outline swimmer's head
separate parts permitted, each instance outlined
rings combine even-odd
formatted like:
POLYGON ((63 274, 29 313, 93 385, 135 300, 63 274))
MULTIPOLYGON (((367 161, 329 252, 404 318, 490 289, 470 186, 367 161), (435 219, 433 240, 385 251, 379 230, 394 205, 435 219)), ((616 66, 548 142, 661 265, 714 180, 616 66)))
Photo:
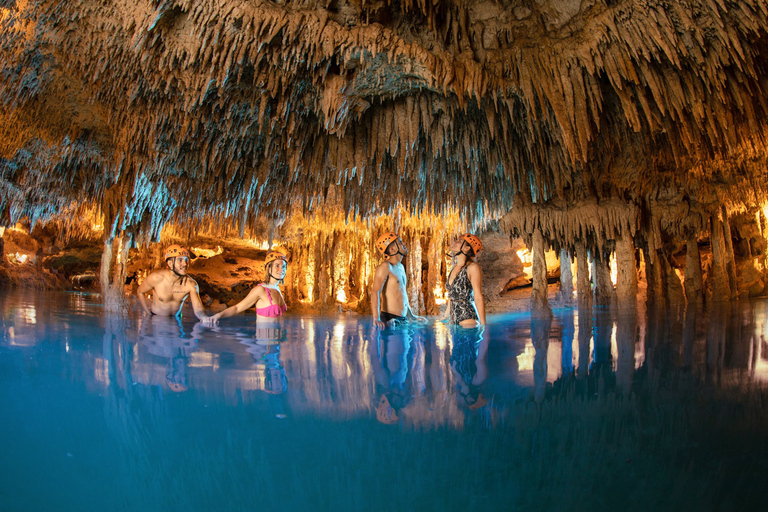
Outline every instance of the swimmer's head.
POLYGON ((166 263, 170 269, 178 276, 186 275, 190 257, 190 252, 186 249, 177 244, 173 244, 166 248, 164 255, 166 263))
POLYGON ((267 367, 265 371, 264 389, 267 393, 274 394, 284 394, 287 390, 287 380, 285 370, 281 367, 271 368, 267 367))
POLYGON ((285 277, 287 270, 288 257, 283 253, 279 251, 270 251, 267 255, 265 262, 265 268, 268 280, 271 278, 281 282, 285 277))
POLYGON ((453 241, 450 247, 449 256, 453 257, 459 254, 463 254, 468 258, 474 258, 482 249, 483 245, 479 238, 474 235, 468 234, 463 234, 453 241))
POLYGON ((391 256, 402 255, 403 257, 407 255, 408 251, 402 239, 394 232, 389 232, 380 236, 375 243, 377 249, 385 258, 391 256))

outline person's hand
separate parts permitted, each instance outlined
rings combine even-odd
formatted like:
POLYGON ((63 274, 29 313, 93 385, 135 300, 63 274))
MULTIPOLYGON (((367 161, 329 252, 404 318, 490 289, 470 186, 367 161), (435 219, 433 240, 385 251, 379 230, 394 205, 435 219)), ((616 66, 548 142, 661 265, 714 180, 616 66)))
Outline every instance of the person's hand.
POLYGON ((386 323, 380 320, 374 320, 374 323, 375 327, 381 330, 385 329, 386 327, 386 323))
POLYGON ((220 317, 220 315, 218 314, 212 316, 201 319, 201 323, 206 326, 212 326, 217 325, 220 317))

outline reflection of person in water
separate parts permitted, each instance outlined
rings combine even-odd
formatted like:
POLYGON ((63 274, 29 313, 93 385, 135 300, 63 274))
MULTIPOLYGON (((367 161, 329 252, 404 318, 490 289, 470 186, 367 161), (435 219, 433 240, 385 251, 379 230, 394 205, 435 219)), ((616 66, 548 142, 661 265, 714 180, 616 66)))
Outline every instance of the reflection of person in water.
POLYGON ((247 347, 246 351, 253 357, 255 366, 258 373, 263 375, 263 390, 271 396, 270 400, 275 416, 279 418, 286 418, 285 407, 279 396, 287 393, 288 385, 285 369, 280 360, 280 344, 287 339, 286 332, 278 323, 269 327, 259 326, 253 337, 243 337, 240 342, 247 347))
POLYGON ((482 326, 470 329, 457 326, 452 326, 451 331, 453 338, 453 348, 450 361, 452 370, 456 379, 459 396, 459 404, 473 410, 480 408, 487 404, 487 400, 481 392, 481 386, 487 378, 486 358, 489 341, 488 331, 482 326))
POLYGON ((182 325, 180 317, 158 316, 142 317, 141 322, 139 340, 147 349, 150 354, 168 359, 166 371, 166 382, 171 390, 177 392, 186 391, 188 387, 187 378, 187 369, 189 356, 197 349, 196 329, 197 325, 193 327, 191 333, 187 333, 182 325))
POLYGON ((397 328, 389 327, 383 330, 375 331, 374 343, 369 344, 370 358, 376 383, 378 400, 376 411, 378 421, 387 424, 395 424, 400 418, 400 412, 408 402, 407 381, 408 372, 413 362, 414 351, 413 347, 414 331, 412 326, 404 326, 397 328))

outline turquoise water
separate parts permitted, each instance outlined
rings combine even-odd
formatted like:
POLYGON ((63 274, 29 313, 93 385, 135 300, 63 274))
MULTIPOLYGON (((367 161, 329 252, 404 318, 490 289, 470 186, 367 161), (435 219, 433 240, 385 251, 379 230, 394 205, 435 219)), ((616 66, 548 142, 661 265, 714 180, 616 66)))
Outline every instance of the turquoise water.
POLYGON ((281 329, 257 329, 252 315, 225 320, 216 328, 201 327, 189 314, 183 320, 106 315, 96 296, 70 293, 0 292, 0 511, 168 510, 399 510, 764 510, 764 483, 768 477, 768 380, 767 301, 751 302, 706 312, 671 309, 627 318, 599 307, 587 313, 558 309, 552 322, 533 321, 525 314, 493 315, 487 330, 453 330, 434 322, 426 327, 378 333, 366 317, 289 316, 281 329), (383 395, 391 407, 378 407, 383 395))

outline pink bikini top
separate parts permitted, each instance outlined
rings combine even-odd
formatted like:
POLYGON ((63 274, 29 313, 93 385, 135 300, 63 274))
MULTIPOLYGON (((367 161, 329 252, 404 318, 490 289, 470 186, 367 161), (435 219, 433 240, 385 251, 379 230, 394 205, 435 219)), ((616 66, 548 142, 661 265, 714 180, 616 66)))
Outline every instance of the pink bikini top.
POLYGON ((266 307, 260 308, 256 308, 257 314, 264 317, 277 317, 282 316, 283 313, 287 311, 287 306, 284 302, 283 305, 273 304, 271 296, 269 289, 261 284, 257 286, 261 286, 265 289, 270 305, 266 307))

